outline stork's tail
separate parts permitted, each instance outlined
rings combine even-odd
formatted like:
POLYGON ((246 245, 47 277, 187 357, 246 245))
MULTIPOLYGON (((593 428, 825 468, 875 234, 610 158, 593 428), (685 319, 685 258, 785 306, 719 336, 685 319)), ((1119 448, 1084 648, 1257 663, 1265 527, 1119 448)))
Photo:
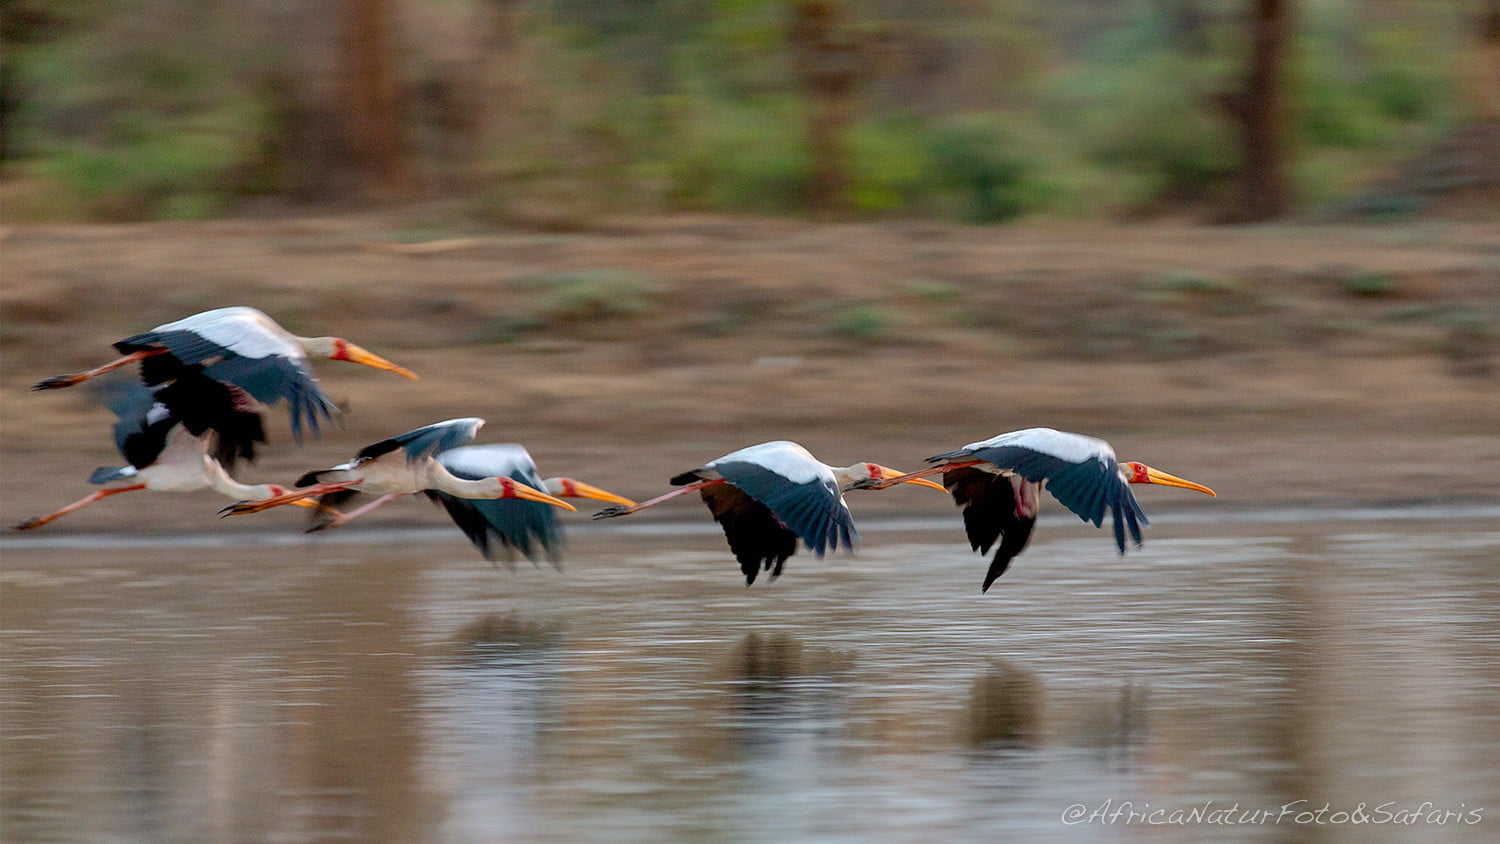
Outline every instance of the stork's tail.
POLYGON ((136 474, 134 467, 99 467, 90 475, 89 480, 90 484, 100 485, 126 479, 136 474))
POLYGON ((669 483, 675 486, 683 486, 707 479, 701 468, 685 472, 670 478, 669 483))

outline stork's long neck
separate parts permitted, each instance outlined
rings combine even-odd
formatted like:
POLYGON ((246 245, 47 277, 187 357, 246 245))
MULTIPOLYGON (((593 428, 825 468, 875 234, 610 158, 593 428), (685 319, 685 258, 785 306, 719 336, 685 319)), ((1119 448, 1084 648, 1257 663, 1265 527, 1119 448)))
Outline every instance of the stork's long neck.
POLYGON ((304 350, 309 357, 332 359, 339 353, 339 338, 329 336, 321 337, 302 337, 293 335, 291 339, 304 350))
POLYGON ((457 477, 435 461, 430 461, 427 473, 426 488, 443 491, 460 498, 477 499, 493 499, 505 496, 503 486, 498 479, 493 477, 477 480, 471 480, 457 477))
POLYGON ((241 483, 232 478, 221 464, 205 454, 204 460, 208 482, 212 489, 232 499, 239 500, 263 500, 279 493, 271 484, 249 485, 241 483))

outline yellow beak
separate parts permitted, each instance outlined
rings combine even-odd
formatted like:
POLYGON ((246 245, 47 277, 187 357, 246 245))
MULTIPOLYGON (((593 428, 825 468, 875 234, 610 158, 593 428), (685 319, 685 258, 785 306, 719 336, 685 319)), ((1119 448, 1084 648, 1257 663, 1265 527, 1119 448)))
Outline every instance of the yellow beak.
POLYGON ((1208 487, 1147 466, 1146 471, 1146 482, 1149 483, 1191 489, 1216 497, 1216 493, 1208 487))
POLYGON ((343 354, 340 359, 395 373, 409 379, 415 380, 419 377, 410 371, 352 343, 345 340, 343 354))
POLYGON ((553 488, 554 484, 560 487, 558 494, 570 497, 585 498, 609 502, 625 506, 632 506, 637 502, 582 482, 569 478, 560 478, 548 481, 549 490, 553 488))
MULTIPOLYGON (((898 480, 899 483, 907 483, 932 488, 942 492, 946 492, 945 487, 938 483, 924 478, 909 478, 902 480, 898 480)), ((881 479, 886 480, 899 479, 904 477, 907 473, 884 466, 877 466, 881 474, 881 479)))
POLYGON ((577 511, 574 506, 558 498, 515 481, 510 481, 508 486, 509 494, 504 497, 509 497, 549 504, 570 511, 577 511))

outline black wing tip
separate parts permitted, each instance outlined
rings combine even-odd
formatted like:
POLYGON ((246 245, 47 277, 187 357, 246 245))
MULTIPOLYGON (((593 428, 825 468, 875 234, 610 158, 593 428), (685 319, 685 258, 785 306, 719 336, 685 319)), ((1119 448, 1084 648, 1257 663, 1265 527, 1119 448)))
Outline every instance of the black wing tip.
POLYGON ((1004 574, 1008 568, 1013 558, 1009 557, 1002 558, 997 555, 990 565, 982 584, 981 593, 987 593, 996 580, 1004 574))
POLYGON ((676 486, 684 486, 702 480, 698 468, 690 471, 679 474, 669 479, 669 484, 676 486))

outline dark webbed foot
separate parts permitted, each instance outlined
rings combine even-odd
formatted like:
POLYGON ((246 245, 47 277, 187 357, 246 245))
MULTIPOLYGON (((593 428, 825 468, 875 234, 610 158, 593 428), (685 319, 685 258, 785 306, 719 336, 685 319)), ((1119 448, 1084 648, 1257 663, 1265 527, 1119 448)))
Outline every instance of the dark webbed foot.
POLYGON ((32 391, 40 391, 65 388, 73 386, 86 379, 78 375, 59 375, 47 378, 33 384, 31 388, 32 391))

